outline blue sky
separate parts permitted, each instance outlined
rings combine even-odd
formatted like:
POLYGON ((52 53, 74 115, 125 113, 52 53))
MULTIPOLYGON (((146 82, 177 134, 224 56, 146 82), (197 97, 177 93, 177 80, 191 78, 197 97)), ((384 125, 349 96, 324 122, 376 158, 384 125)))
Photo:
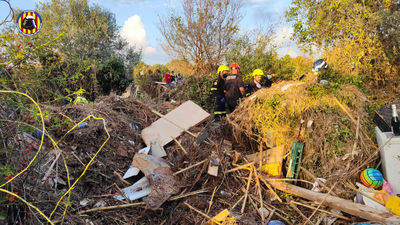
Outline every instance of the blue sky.
MULTIPOLYGON (((99 5, 115 13, 116 17, 117 23, 121 28, 122 35, 127 38, 130 43, 134 43, 142 48, 144 53, 144 62, 148 64, 154 64, 159 63, 164 64, 171 60, 163 51, 160 46, 161 37, 157 28, 157 24, 159 19, 158 15, 165 16, 169 9, 180 9, 180 0, 88 0, 91 2, 99 5)), ((285 22, 284 15, 285 11, 289 7, 291 0, 246 0, 242 9, 244 17, 240 24, 242 33, 247 30, 267 23, 274 24, 276 28, 275 43, 282 47, 278 51, 280 56, 287 54, 294 56, 301 54, 297 47, 288 39, 293 29, 285 22)), ((35 3, 44 0, 10 0, 12 7, 23 9, 35 9, 35 3)), ((5 3, 0 1, 0 17, 5 17, 8 12, 5 3)))

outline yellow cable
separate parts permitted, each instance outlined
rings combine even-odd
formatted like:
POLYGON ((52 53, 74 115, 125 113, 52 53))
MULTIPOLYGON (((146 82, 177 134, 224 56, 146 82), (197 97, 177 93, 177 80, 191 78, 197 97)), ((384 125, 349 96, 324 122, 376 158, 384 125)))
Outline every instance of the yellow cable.
POLYGON ((54 223, 42 212, 36 207, 22 198, 20 196, 5 189, 0 188, 0 191, 3 192, 4 192, 17 198, 23 202, 30 207, 34 209, 44 218, 51 224, 53 225, 54 223))
MULTIPOLYGON (((28 165, 21 171, 5 183, 0 186, 0 191, 12 195, 16 197, 29 206, 35 209, 41 215, 51 224, 53 224, 50 219, 65 196, 68 194, 68 202, 65 207, 63 215, 63 220, 64 220, 67 210, 69 206, 70 197, 70 193, 74 188, 77 183, 85 174, 88 168, 105 145, 108 141, 110 139, 110 135, 106 127, 105 120, 102 118, 98 118, 91 115, 88 116, 83 120, 71 128, 61 139, 56 142, 47 134, 45 132, 45 127, 43 114, 40 107, 36 101, 26 94, 16 91, 12 91, 0 90, 0 93, 10 93, 22 95, 26 97, 31 100, 38 109, 40 117, 42 124, 42 135, 39 147, 37 152, 28 165), (7 190, 2 188, 16 178, 29 169, 32 164, 36 159, 42 148, 45 134, 51 140, 53 144, 56 149, 60 150, 61 154, 63 152, 59 149, 58 145, 67 135, 82 123, 91 118, 98 120, 102 120, 104 128, 107 134, 107 138, 96 153, 85 167, 84 171, 82 173, 75 182, 74 182, 71 187, 70 183, 68 167, 65 158, 62 154, 64 164, 67 173, 67 177, 69 189, 63 195, 59 200, 57 204, 52 212, 48 218, 36 207, 17 195, 7 190)), ((13 122, 27 125, 36 129, 39 130, 39 129, 23 122, 15 121, 8 121, 13 122)), ((8 120, 0 120, 2 121, 6 121, 8 120)))
POLYGON ((53 214, 54 214, 62 200, 63 200, 65 196, 73 190, 75 186, 78 182, 84 175, 91 164, 103 148, 110 138, 110 135, 106 127, 105 121, 103 118, 99 118, 92 116, 94 115, 89 115, 83 120, 77 124, 66 133, 60 140, 61 140, 68 134, 83 122, 90 118, 92 118, 96 120, 102 120, 104 128, 106 132, 108 137, 107 138, 95 154, 89 162, 85 167, 84 171, 82 173, 75 181, 72 185, 63 195, 59 200, 56 205, 49 217, 50 218, 51 218, 53 214))

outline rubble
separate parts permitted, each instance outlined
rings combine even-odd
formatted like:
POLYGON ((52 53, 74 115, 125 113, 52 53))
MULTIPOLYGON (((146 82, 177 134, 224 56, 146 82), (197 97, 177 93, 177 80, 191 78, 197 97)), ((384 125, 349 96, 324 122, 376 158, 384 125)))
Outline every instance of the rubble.
MULTIPOLYGON (((187 124, 181 124, 187 120, 179 114, 174 120, 168 116, 180 103, 157 103, 149 101, 145 104, 129 96, 122 98, 114 95, 99 98, 92 106, 88 104, 59 107, 47 107, 53 117, 69 122, 48 132, 57 140, 88 115, 105 118, 106 127, 111 137, 75 188, 70 200, 73 208, 66 216, 65 224, 83 224, 89 214, 92 224, 134 223, 141 224, 216 224, 214 219, 223 224, 273 224, 278 219, 288 224, 298 224, 305 221, 330 220, 340 224, 349 224, 359 218, 376 221, 397 223, 399 218, 387 212, 378 212, 370 207, 349 201, 357 192, 344 186, 344 181, 358 181, 358 172, 367 167, 363 164, 373 162, 373 144, 360 127, 368 127, 360 93, 350 87, 344 87, 339 96, 353 100, 351 105, 343 106, 347 114, 337 102, 332 107, 333 97, 309 96, 309 91, 315 87, 300 82, 279 84, 270 89, 257 92, 253 99, 245 99, 236 111, 216 126, 207 122, 208 113, 187 124), (296 127, 301 119, 308 121, 305 129, 301 130, 297 143, 305 143, 301 166, 297 163, 297 186, 285 183, 292 145, 296 135, 296 127), (272 121, 263 120, 273 111, 263 111, 265 106, 272 107, 288 119, 282 122, 278 116, 272 121), (158 127, 155 135, 149 128, 163 120, 163 124, 174 129, 177 133, 171 134, 168 129, 160 131, 158 127), (307 95, 306 99, 292 98, 285 95, 307 95), (357 117, 361 118, 359 126, 353 121, 357 117), (252 111, 255 106, 259 107, 257 115, 252 111), (321 99, 323 105, 316 103, 315 99, 321 99), (348 129, 346 134, 341 134, 342 128, 348 129), (359 130, 360 136, 354 135, 359 130), (340 144, 341 149, 335 149, 340 144)), ((47 156, 58 163, 46 162, 46 166, 32 173, 45 174, 49 170, 55 174, 48 177, 57 183, 68 186, 67 172, 61 166, 64 158, 69 167, 69 181, 73 182, 81 173, 84 166, 91 160, 106 137, 103 123, 90 118, 83 129, 72 130, 60 144, 63 155, 56 158, 55 152, 47 156)), ((397 199, 392 198, 388 209, 395 214, 398 212, 397 199)), ((38 198, 56 200, 55 196, 34 191, 38 198)), ((63 216, 61 210, 54 215, 55 220, 60 220, 63 216)), ((46 212, 51 209, 43 203, 46 212)), ((193 116, 184 110, 183 114, 193 116)))
POLYGON ((164 159, 156 156, 144 154, 135 154, 132 164, 135 168, 136 167, 143 172, 150 183, 151 189, 150 193, 144 200, 151 209, 156 210, 167 200, 174 194, 177 194, 179 191, 178 183, 173 174, 169 166, 164 159))

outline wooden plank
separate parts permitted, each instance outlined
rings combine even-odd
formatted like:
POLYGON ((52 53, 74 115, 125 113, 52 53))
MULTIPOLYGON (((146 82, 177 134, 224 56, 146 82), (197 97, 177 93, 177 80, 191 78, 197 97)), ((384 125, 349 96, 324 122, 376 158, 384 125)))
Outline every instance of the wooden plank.
MULTIPOLYGON (((284 156, 284 146, 282 145, 280 146, 279 146, 263 151, 263 164, 270 163, 282 163, 282 160, 284 156)), ((259 152, 252 154, 248 155, 245 157, 249 162, 253 162, 258 163, 260 160, 260 152, 259 152)))
MULTIPOLYGON (((285 149, 283 145, 282 146, 278 146, 274 148, 269 149, 262 152, 262 163, 263 165, 262 170, 265 172, 269 171, 268 172, 269 176, 282 176, 281 171, 282 163, 285 151, 285 149)), ((260 152, 255 153, 250 155, 247 155, 246 158, 249 162, 255 162, 257 165, 260 161, 260 152)))
MULTIPOLYGON (((314 192, 310 190, 293 185, 284 182, 270 181, 268 182, 275 188, 281 191, 301 197, 318 203, 323 202, 323 205, 339 210, 357 217, 376 222, 383 223, 400 224, 400 217, 384 212, 380 211, 368 206, 355 203, 349 200, 348 200, 322 193, 314 192)), ((268 177, 264 177, 267 181, 268 181, 268 177)))
POLYGON ((191 101, 187 101, 164 116, 169 120, 161 118, 148 127, 142 130, 142 137, 145 143, 149 146, 153 140, 158 139, 161 145, 163 146, 167 144, 173 140, 172 137, 177 137, 181 135, 183 131, 182 128, 186 129, 186 130, 203 122, 210 117, 210 114, 205 111, 198 105, 191 101), (172 123, 168 121, 168 120, 174 122, 172 123))

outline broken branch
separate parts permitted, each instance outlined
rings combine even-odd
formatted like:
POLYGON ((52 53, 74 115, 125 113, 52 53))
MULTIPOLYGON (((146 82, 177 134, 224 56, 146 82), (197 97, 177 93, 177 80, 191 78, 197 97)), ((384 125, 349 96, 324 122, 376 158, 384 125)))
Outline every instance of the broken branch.
POLYGON ((106 210, 118 209, 130 207, 143 205, 146 203, 142 202, 138 202, 140 203, 135 203, 120 205, 113 206, 101 207, 85 210, 79 211, 79 215, 90 212, 106 210))
POLYGON ((328 194, 314 192, 297 186, 282 182, 269 182, 275 188, 290 194, 296 195, 312 201, 321 202, 323 201, 323 204, 330 207, 364 219, 372 221, 376 221, 382 223, 387 223, 400 224, 400 217, 384 212, 375 209, 368 206, 354 203, 351 201, 337 197, 332 196, 328 194))
MULTIPOLYGON (((304 172, 315 181, 322 187, 327 191, 331 190, 322 182, 309 171, 303 167, 300 167, 301 171, 302 169, 303 171, 304 172)), ((333 196, 339 197, 333 192, 331 192, 333 196)))
POLYGON ((350 221, 354 221, 353 220, 347 217, 334 213, 331 212, 326 210, 320 209, 318 209, 315 207, 311 206, 298 202, 292 200, 291 202, 294 204, 302 206, 307 208, 316 210, 316 209, 319 211, 333 216, 339 218, 350 221))
POLYGON ((289 204, 301 217, 307 221, 305 222, 309 222, 311 225, 315 225, 310 221, 310 219, 303 214, 296 206, 297 205, 293 204, 292 200, 289 204))
POLYGON ((203 216, 215 223, 219 225, 223 225, 222 224, 209 216, 198 209, 192 206, 185 202, 183 203, 191 209, 203 216))
POLYGON ((280 198, 278 194, 276 194, 276 193, 271 186, 262 176, 261 174, 259 177, 261 181, 265 184, 272 193, 278 200, 278 201, 282 203, 283 202, 281 198, 280 198))
POLYGON ((201 189, 203 190, 199 190, 191 192, 184 194, 183 194, 176 196, 170 198, 169 201, 173 201, 176 200, 190 196, 202 193, 205 193, 209 191, 205 189, 201 189))
POLYGON ((249 176, 247 185, 245 193, 244 198, 243 204, 241 210, 241 214, 245 213, 244 212, 244 211, 246 204, 248 195, 249 187, 250 189, 250 184, 252 180, 252 174, 253 170, 250 170, 250 174, 249 176))
POLYGON ((175 137, 171 136, 171 137, 174 141, 180 148, 184 153, 186 156, 188 153, 185 149, 181 144, 175 137))
POLYGON ((181 170, 174 173, 174 176, 186 171, 190 169, 200 165, 208 161, 208 159, 206 159, 202 161, 186 168, 181 170))
POLYGON ((250 170, 249 166, 253 165, 255 163, 253 162, 249 163, 248 163, 237 167, 229 170, 224 173, 228 173, 243 169, 250 170))

